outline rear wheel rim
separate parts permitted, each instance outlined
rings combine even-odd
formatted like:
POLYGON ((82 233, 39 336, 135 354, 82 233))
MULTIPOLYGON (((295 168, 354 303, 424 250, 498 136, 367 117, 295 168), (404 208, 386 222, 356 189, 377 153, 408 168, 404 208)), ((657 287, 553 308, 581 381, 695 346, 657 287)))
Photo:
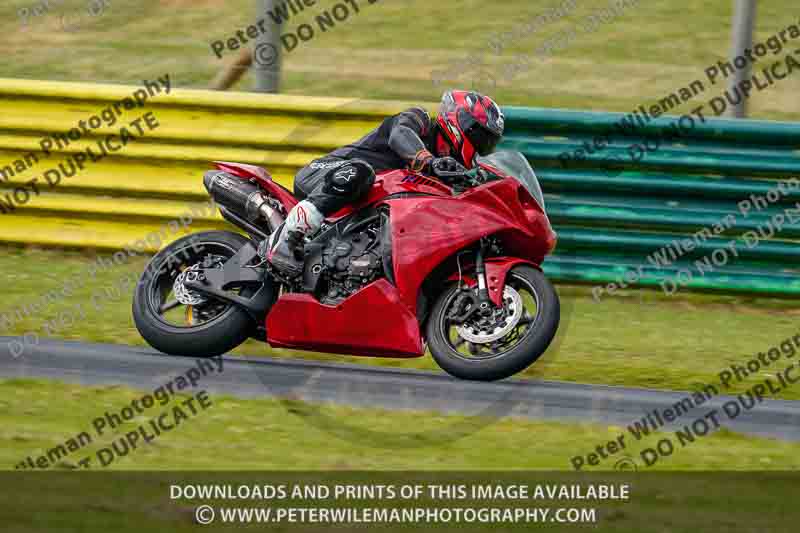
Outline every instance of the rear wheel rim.
MULTIPOLYGON (((506 285, 519 295, 523 306, 522 312, 503 337, 497 340, 491 340, 492 336, 486 332, 492 327, 492 322, 475 323, 471 318, 466 325, 473 332, 483 329, 483 333, 477 333, 479 338, 482 334, 488 342, 471 342, 461 336, 466 324, 457 324, 448 318, 450 310, 455 301, 457 292, 453 293, 443 307, 439 325, 446 344, 452 353, 461 360, 474 363, 500 359, 522 344, 533 332, 542 315, 541 297, 531 282, 523 277, 512 272, 507 276, 506 285)), ((509 297, 504 293, 504 302, 503 315, 496 309, 497 321, 505 320, 513 310, 510 306, 516 303, 513 293, 509 297)))
POLYGON ((147 306, 150 313, 157 321, 169 327, 188 330, 199 327, 203 327, 220 320, 229 315, 235 309, 232 304, 211 298, 202 295, 203 303, 186 305, 177 300, 174 288, 176 279, 187 270, 200 264, 208 257, 216 258, 215 263, 226 261, 236 254, 236 250, 225 244, 217 242, 202 242, 191 244, 175 250, 161 262, 160 267, 150 279, 147 288, 147 306))

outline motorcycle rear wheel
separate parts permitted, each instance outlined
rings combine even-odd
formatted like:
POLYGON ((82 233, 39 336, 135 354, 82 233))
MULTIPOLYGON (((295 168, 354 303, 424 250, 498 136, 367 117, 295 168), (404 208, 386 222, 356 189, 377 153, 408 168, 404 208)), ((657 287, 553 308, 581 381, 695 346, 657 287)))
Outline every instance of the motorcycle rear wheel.
POLYGON ((450 317, 452 309, 458 302, 459 287, 453 287, 445 291, 438 299, 427 322, 427 338, 432 356, 443 370, 460 379, 479 381, 495 381, 510 377, 530 366, 546 351, 557 331, 560 319, 560 302, 554 287, 540 271, 528 266, 517 266, 510 271, 506 280, 507 287, 503 297, 504 308, 495 310, 491 319, 474 315, 465 323, 455 323, 450 317))
MULTIPOLYGON (((211 256, 213 261, 224 262, 249 242, 243 235, 226 231, 210 231, 190 235, 175 241, 157 253, 152 259, 136 287, 132 309, 135 324, 142 337, 154 348, 166 354, 202 358, 213 357, 227 353, 247 340, 255 328, 254 322, 246 312, 235 305, 192 294, 182 295, 182 299, 193 298, 204 302, 193 305, 185 305, 178 300, 174 290, 176 278, 211 256), (182 316, 185 324, 178 324, 182 316)), ((249 289, 242 289, 241 296, 249 296, 249 289)))

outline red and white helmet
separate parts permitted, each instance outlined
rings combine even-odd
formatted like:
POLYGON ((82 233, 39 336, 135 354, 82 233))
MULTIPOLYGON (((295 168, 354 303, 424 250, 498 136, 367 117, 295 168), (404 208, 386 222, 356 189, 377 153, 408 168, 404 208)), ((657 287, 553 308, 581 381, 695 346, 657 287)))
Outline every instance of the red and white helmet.
POLYGON ((455 90, 447 92, 443 96, 437 118, 437 122, 443 136, 451 151, 451 155, 457 159, 468 168, 473 168, 476 155, 484 156, 492 153, 503 135, 505 118, 499 106, 489 97, 470 91, 455 90))

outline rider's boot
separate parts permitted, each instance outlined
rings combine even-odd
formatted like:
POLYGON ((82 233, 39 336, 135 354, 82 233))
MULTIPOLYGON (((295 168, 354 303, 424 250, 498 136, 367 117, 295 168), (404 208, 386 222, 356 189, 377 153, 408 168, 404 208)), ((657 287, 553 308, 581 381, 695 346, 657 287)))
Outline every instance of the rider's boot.
POLYGON ((296 277, 302 273, 304 262, 303 251, 305 237, 317 231, 321 225, 324 217, 317 207, 308 200, 304 200, 296 205, 288 214, 285 223, 272 234, 269 239, 267 259, 273 267, 288 277, 296 277))

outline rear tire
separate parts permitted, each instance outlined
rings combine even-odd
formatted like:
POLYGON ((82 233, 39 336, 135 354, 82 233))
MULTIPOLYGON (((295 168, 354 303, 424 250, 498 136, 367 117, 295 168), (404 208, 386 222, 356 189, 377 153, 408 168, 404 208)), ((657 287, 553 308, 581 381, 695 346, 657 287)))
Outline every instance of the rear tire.
MULTIPOLYGON (((221 310, 218 314, 202 324, 179 327, 164 319, 165 312, 159 313, 158 308, 169 295, 169 277, 173 282, 179 273, 172 266, 179 263, 188 263, 197 259, 191 255, 203 254, 199 250, 214 250, 222 257, 230 258, 250 241, 240 234, 224 231, 211 231, 190 235, 173 242, 155 255, 149 263, 136 288, 132 309, 135 324, 142 337, 154 348, 166 354, 201 358, 214 357, 227 353, 242 344, 253 332, 255 325, 250 316, 239 307, 210 300, 205 305, 213 305, 221 310)), ((190 309, 186 313, 194 322, 194 317, 201 308, 190 309)), ((247 290, 243 289, 241 295, 247 295, 247 290)))
POLYGON ((506 336, 493 343, 473 344, 465 341, 456 330, 456 341, 452 340, 454 330, 465 325, 451 323, 447 316, 459 290, 457 286, 446 290, 438 299, 427 322, 427 338, 432 356, 443 370, 456 377, 467 380, 492 381, 504 379, 514 375, 530 366, 546 351, 557 331, 560 319, 560 302, 554 287, 540 271, 528 266, 517 266, 508 273, 506 284, 520 288, 519 292, 532 292, 536 307, 536 317, 531 317, 523 304, 524 314, 506 336), (458 343, 466 344, 478 356, 472 357, 459 351, 458 343), (515 344, 503 347, 503 343, 510 337, 515 344), (498 346, 497 353, 493 354, 491 346, 498 346), (516 340, 511 337, 515 334, 522 337, 516 340), (518 328, 528 327, 523 334, 518 328))

